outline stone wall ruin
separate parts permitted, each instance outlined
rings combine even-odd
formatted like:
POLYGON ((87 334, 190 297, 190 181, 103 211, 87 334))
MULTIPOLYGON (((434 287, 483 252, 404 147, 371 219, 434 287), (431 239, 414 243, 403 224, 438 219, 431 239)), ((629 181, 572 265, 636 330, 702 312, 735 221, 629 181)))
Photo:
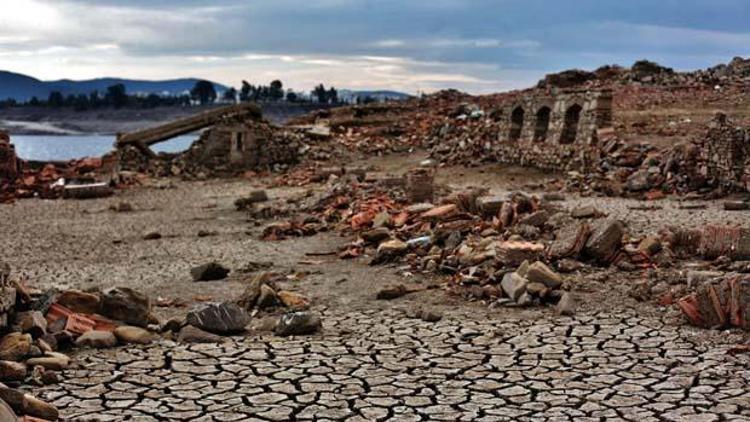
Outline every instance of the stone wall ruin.
POLYGON ((568 90, 555 93, 538 92, 498 106, 491 114, 491 118, 479 127, 477 123, 467 122, 463 128, 445 124, 435 130, 432 142, 434 155, 446 161, 457 163, 475 162, 477 157, 482 157, 480 161, 488 161, 529 166, 556 171, 577 170, 586 171, 591 162, 598 159, 597 134, 600 130, 612 127, 612 92, 608 90, 568 90))

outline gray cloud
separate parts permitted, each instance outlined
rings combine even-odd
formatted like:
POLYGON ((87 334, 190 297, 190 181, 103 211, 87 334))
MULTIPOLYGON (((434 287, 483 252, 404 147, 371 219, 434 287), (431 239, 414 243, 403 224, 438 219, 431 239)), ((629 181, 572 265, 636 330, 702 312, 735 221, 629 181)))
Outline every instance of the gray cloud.
POLYGON ((509 0, 306 0, 210 1, 178 0, 16 0, 17 6, 0 16, 0 56, 14 69, 47 76, 57 72, 69 77, 87 76, 103 72, 126 71, 142 76, 170 74, 216 75, 231 84, 244 77, 264 77, 275 69, 294 83, 304 84, 335 74, 343 85, 358 85, 368 82, 374 86, 419 84, 410 90, 440 88, 452 83, 459 87, 483 92, 530 83, 547 72, 569 67, 594 67, 605 61, 626 64, 644 55, 677 67, 707 66, 719 55, 747 54, 748 34, 745 21, 750 11, 743 0, 664 1, 636 0, 627 1, 575 0, 563 4, 540 0, 513 1, 509 0), (361 79, 363 65, 370 72, 368 80, 361 79))

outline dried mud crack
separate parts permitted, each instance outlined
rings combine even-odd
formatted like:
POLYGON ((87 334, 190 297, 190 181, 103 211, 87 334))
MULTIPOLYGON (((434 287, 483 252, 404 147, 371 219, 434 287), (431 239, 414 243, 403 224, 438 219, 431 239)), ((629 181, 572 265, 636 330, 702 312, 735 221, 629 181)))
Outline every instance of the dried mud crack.
POLYGON ((602 313, 580 315, 572 318, 541 316, 537 319, 458 320, 448 317, 435 324, 407 319, 398 311, 374 311, 339 313, 326 312, 323 335, 305 338, 235 337, 219 345, 179 345, 163 342, 156 345, 104 351, 85 351, 75 354, 80 369, 65 371, 62 383, 35 391, 40 397, 58 406, 68 420, 84 421, 129 420, 211 420, 222 421, 345 420, 349 421, 396 420, 546 420, 733 421, 750 420, 750 375, 743 361, 726 354, 723 347, 700 345, 695 339, 695 329, 672 327, 657 318, 641 318, 634 313, 613 315, 602 313), (349 329, 348 335, 334 332, 341 325, 349 329))

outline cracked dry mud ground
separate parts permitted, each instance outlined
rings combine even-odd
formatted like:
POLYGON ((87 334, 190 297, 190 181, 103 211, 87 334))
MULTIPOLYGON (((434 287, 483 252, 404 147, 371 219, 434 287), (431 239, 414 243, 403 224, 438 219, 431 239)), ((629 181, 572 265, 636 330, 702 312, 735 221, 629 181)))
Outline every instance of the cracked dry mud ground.
MULTIPOLYGON (((62 384, 29 390, 60 407, 64 419, 73 421, 122 420, 534 420, 750 420, 750 356, 726 356, 727 348, 743 340, 740 333, 713 332, 679 325, 673 314, 662 312, 649 303, 637 303, 626 295, 632 279, 615 272, 574 276, 573 284, 581 295, 581 310, 575 318, 555 317, 549 309, 487 309, 486 304, 464 302, 437 290, 410 295, 389 303, 372 300, 382 285, 411 281, 396 267, 368 267, 366 259, 347 261, 321 256, 319 265, 301 265, 308 252, 330 252, 350 239, 330 233, 278 242, 259 242, 260 230, 234 209, 232 201, 268 181, 236 181, 182 182, 168 190, 138 189, 123 191, 117 197, 90 201, 21 201, 14 206, 0 207, 0 220, 5 223, 0 245, 9 263, 36 288, 101 288, 125 284, 155 297, 175 298, 193 304, 193 295, 207 295, 216 300, 232 300, 243 290, 246 276, 235 271, 251 261, 272 261, 274 272, 308 272, 303 279, 286 284, 312 298, 314 309, 323 312, 323 332, 318 336, 282 339, 270 335, 230 338, 222 345, 180 345, 165 341, 148 346, 73 351, 74 367, 64 372, 62 384), (189 275, 190 267, 213 259, 235 270, 226 281, 194 284, 189 275), (426 305, 444 313, 443 321, 433 324, 406 317, 405 312, 426 305), (123 200, 132 202, 134 213, 113 213, 107 207, 123 200), (143 241, 142 234, 156 229, 165 237, 155 241, 143 241), (197 237, 198 230, 214 232, 213 236, 197 237)), ((707 210, 695 212, 680 210, 673 203, 662 201, 663 212, 628 210, 629 200, 573 197, 562 203, 566 208, 589 203, 631 223, 629 229, 639 233, 679 221, 690 224, 737 219, 739 214, 723 214, 717 202, 706 202, 707 210)), ((438 177, 457 188, 480 183, 499 193, 545 176, 488 169, 441 169, 438 177)), ((269 189, 272 200, 299 193, 304 189, 269 189)), ((403 159, 372 160, 380 167, 405 168, 403 159)), ((179 308, 157 308, 162 319, 187 312, 179 308)))
POLYGON ((724 348, 695 343, 691 329, 671 327, 656 318, 640 318, 634 313, 613 315, 601 313, 568 317, 541 317, 537 319, 459 320, 448 317, 435 324, 407 319, 395 311, 338 313, 324 312, 324 329, 333 333, 309 338, 234 338, 221 345, 163 345, 78 354, 82 369, 65 372, 66 382, 37 391, 41 397, 55 403, 70 420, 204 420, 208 421, 275 420, 419 421, 424 420, 540 420, 737 421, 750 420, 750 372, 745 361, 726 355, 724 348))

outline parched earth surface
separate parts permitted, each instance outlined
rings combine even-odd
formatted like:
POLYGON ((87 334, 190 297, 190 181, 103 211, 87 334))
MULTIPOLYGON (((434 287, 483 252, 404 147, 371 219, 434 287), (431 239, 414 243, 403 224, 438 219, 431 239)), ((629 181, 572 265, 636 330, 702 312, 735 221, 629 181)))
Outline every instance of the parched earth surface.
MULTIPOLYGON (((201 182, 174 182, 172 188, 140 188, 125 191, 112 198, 88 201, 52 201, 26 200, 0 208, 2 256, 35 288, 98 288, 125 284, 155 298, 172 299, 192 305, 204 300, 234 300, 258 266, 289 275, 284 287, 310 296, 315 310, 323 314, 323 331, 316 336, 281 338, 257 330, 217 345, 181 345, 165 339, 149 346, 73 351, 74 364, 59 384, 29 391, 57 405, 67 421, 115 420, 581 420, 750 420, 750 357, 727 355, 729 347, 748 340, 741 332, 701 330, 685 326, 677 311, 635 301, 626 293, 634 281, 649 274, 625 274, 603 269, 568 276, 567 282, 579 297, 580 307, 575 317, 559 317, 547 308, 499 308, 446 295, 439 280, 396 265, 369 267, 367 257, 349 262, 317 254, 335 251, 350 240, 333 232, 278 242, 260 242, 261 227, 233 208, 234 200, 269 181, 234 180, 201 182), (233 269, 227 281, 192 283, 190 266, 216 260, 233 269), (375 293, 385 285, 397 283, 435 288, 388 302, 374 301, 375 293), (425 307, 444 314, 442 321, 431 323, 410 317, 416 309, 425 307), (121 214, 108 209, 122 200, 130 202, 136 211, 121 214), (162 239, 143 240, 143 233, 160 231, 162 239)), ((646 233, 670 224, 742 223, 747 214, 724 212, 716 202, 702 202, 705 210, 685 210, 674 200, 658 201, 661 210, 632 210, 637 201, 572 196, 561 203, 567 207, 590 204, 628 222, 632 233, 646 233)), ((516 169, 490 166, 477 169, 441 169, 437 180, 456 189, 471 185, 485 186, 499 194, 531 183, 544 185, 548 175, 516 169)), ((280 204, 287 198, 316 187, 269 189, 270 198, 280 204)), ((383 171, 399 169, 412 158, 370 160, 383 171)), ((186 313, 187 308, 156 308, 161 319, 186 313)))
POLYGON ((220 345, 158 345, 153 347, 80 354, 81 369, 66 372, 66 382, 43 390, 40 397, 53 401, 71 420, 275 420, 419 421, 424 420, 532 420, 735 421, 750 420, 750 373, 743 361, 727 356, 720 347, 695 343, 691 330, 669 327, 657 318, 641 318, 633 313, 580 315, 574 318, 497 319, 473 320, 447 318, 435 324, 407 319, 393 312, 325 313, 325 330, 333 333, 305 339, 237 338, 220 345))

